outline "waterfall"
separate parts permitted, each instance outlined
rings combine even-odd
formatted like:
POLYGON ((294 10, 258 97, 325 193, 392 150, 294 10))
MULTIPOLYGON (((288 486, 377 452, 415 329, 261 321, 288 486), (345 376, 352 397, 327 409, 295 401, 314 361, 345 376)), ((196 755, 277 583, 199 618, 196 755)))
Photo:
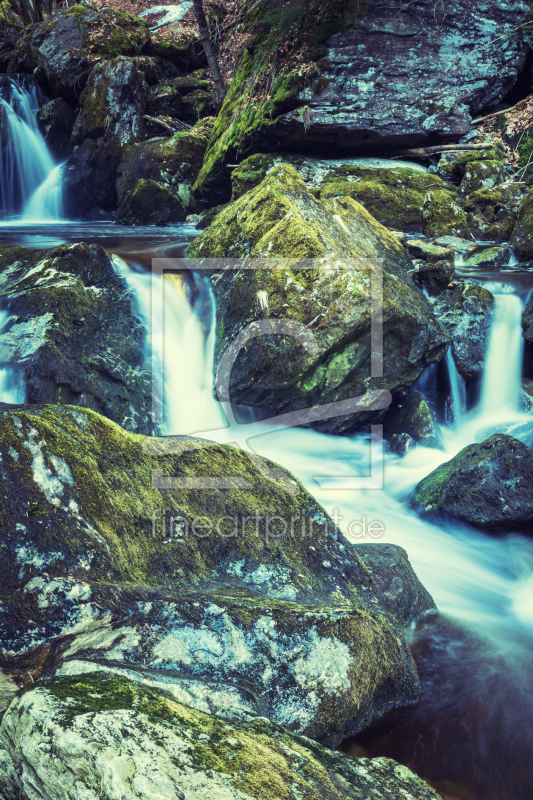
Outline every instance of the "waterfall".
POLYGON ((61 220, 63 213, 61 178, 62 166, 56 164, 38 128, 36 116, 39 109, 39 91, 33 79, 28 76, 11 76, 1 75, 0 80, 0 136, 1 144, 0 169, 0 214, 5 218, 18 216, 19 221, 34 222, 51 222, 61 220))
POLYGON ((455 422, 458 423, 466 412, 466 403, 467 399, 466 390, 466 382, 458 372, 453 356, 451 346, 447 352, 445 361, 447 367, 450 384, 452 403, 453 417, 455 422))
POLYGON ((25 392, 22 383, 13 368, 8 364, 1 362, 1 349, 2 333, 8 319, 8 312, 3 309, 0 313, 0 403, 19 404, 25 402, 25 392))
POLYGON ((482 383, 480 409, 481 415, 492 416, 504 413, 517 412, 521 382, 523 340, 520 322, 523 305, 517 294, 495 294, 494 316, 489 338, 488 349, 482 383))

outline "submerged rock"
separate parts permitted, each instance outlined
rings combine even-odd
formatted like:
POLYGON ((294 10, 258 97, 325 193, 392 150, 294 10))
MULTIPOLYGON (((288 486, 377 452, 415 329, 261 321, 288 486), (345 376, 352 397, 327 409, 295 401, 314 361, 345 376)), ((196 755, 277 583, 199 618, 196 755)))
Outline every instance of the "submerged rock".
POLYGON ((338 168, 325 177, 320 194, 321 199, 329 199, 334 197, 349 196, 358 201, 384 226, 406 232, 421 232, 423 227, 423 207, 425 197, 429 189, 440 189, 451 193, 451 187, 439 178, 425 171, 394 165, 389 168, 370 168, 358 165, 349 165, 338 168))
POLYGON ((127 225, 160 225, 185 221, 186 213, 182 204, 169 190, 152 180, 142 179, 136 185, 132 191, 125 196, 119 207, 117 218, 117 223, 127 225))
MULTIPOLYGON (((426 447, 437 448, 443 448, 442 438, 438 424, 426 400, 420 392, 414 390, 401 405, 388 412, 385 422, 385 433, 387 438, 397 435, 407 434, 416 443, 426 447)), ((397 445, 402 444, 397 440, 395 440, 397 445)))
POLYGON ((37 117, 39 127, 48 147, 56 158, 60 158, 65 156, 70 140, 72 128, 74 121, 74 113, 68 103, 60 97, 42 106, 39 111, 37 117))
POLYGON ((531 483, 533 479, 533 450, 518 440, 503 434, 495 434, 483 442, 469 445, 450 461, 440 466, 417 485, 411 503, 418 513, 424 515, 446 514, 481 528, 492 529, 511 529, 524 526, 530 526, 533 521, 533 498, 531 494, 531 483))
POLYGON ((374 544, 359 558, 357 548, 344 538, 319 505, 291 475, 273 463, 229 447, 187 437, 151 439, 132 434, 91 411, 69 406, 13 406, 0 412, 0 447, 3 487, 0 634, 4 650, 0 663, 9 690, 51 674, 79 675, 100 670, 151 686, 198 710, 235 719, 249 719, 257 714, 332 746, 390 708, 417 701, 419 688, 416 670, 402 631, 436 607, 413 573, 402 548, 374 544))
POLYGON ((125 677, 107 677, 94 673, 75 678, 59 678, 39 684, 13 703, 0 728, 0 746, 4 745, 12 768, 6 797, 39 793, 62 800, 103 796, 110 800, 141 800, 164 797, 168 800, 197 800, 200 794, 211 800, 263 800, 268 795, 286 800, 357 800, 369 796, 378 800, 437 800, 437 793, 411 771, 389 759, 355 759, 322 747, 263 718, 231 724, 217 717, 196 711, 162 693, 131 682, 125 677))
POLYGON ((92 71, 80 98, 80 111, 72 132, 72 143, 79 144, 88 138, 93 139, 101 137, 106 141, 128 144, 144 139, 144 113, 148 88, 133 59, 120 57, 96 66, 92 71))
MULTIPOLYGON (((268 319, 295 321, 308 327, 314 343, 305 349, 295 336, 261 336, 248 342, 227 377, 233 402, 264 408, 275 414, 346 400, 377 390, 393 391, 414 383, 429 363, 437 362, 445 355, 448 338, 435 320, 429 303, 406 272, 411 265, 403 245, 350 196, 318 202, 294 168, 284 164, 273 169, 259 186, 222 209, 203 233, 188 248, 187 257, 222 259, 212 280, 217 299, 218 319, 216 352, 217 364, 225 351, 251 322, 268 319), (383 378, 370 377, 371 329, 370 311, 371 295, 370 274, 374 259, 382 259, 384 282, 383 302, 384 326, 383 378), (226 258, 276 258, 279 268, 259 269, 223 269, 226 258)), ((383 415, 369 410, 318 423, 321 429, 338 433, 352 430, 383 415)))
POLYGON ((0 358, 3 364, 14 365, 26 403, 69 403, 97 410, 129 430, 147 433, 151 432, 151 382, 143 367, 145 359, 143 351, 145 331, 132 309, 122 279, 115 275, 109 257, 98 244, 60 245, 46 252, 15 248, 0 249, 0 287, 2 307, 8 311, 8 317, 0 335, 0 358))
POLYGON ((453 358, 459 373, 467 381, 480 379, 482 374, 487 353, 489 336, 493 317, 494 297, 486 288, 470 281, 461 281, 455 285, 453 289, 443 294, 434 307, 435 314, 441 325, 451 335, 453 358))

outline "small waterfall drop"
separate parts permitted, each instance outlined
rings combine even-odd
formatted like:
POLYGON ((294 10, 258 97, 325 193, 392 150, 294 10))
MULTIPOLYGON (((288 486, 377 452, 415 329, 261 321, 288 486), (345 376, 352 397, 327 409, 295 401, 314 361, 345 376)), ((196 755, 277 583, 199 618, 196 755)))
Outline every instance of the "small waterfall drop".
POLYGON ((523 346, 523 340, 520 322, 523 305, 518 295, 507 293, 495 295, 494 317, 489 338, 487 357, 483 374, 480 407, 480 414, 484 416, 493 416, 518 411, 518 402, 521 385, 521 377, 523 346))
MULTIPOLYGON (((0 403, 19 404, 24 403, 25 399, 25 393, 24 388, 14 369, 7 363, 0 361, 0 403)), ((0 359, 2 348, 2 333, 8 319, 8 312, 3 309, 0 313, 0 359)))
POLYGON ((0 138, 1 144, 0 167, 0 214, 4 219, 15 218, 20 222, 51 222, 61 220, 63 215, 62 184, 62 165, 56 164, 39 130, 36 119, 39 108, 39 90, 32 77, 26 76, 11 76, 1 75, 0 80, 0 138))
POLYGON ((453 418, 455 423, 459 423, 466 412, 467 395, 466 390, 466 383, 462 376, 458 372, 453 356, 452 350, 450 346, 446 355, 446 364, 449 378, 452 403, 453 418))

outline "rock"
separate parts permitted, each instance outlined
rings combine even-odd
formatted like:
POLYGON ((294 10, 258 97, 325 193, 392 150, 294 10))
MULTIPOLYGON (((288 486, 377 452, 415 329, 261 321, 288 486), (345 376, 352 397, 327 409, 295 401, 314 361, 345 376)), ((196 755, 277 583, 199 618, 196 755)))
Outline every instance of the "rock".
POLYGON ((81 144, 86 138, 95 139, 101 137, 106 141, 127 144, 139 141, 144 138, 144 114, 146 102, 147 87, 140 72, 132 59, 120 57, 96 66, 92 71, 80 98, 80 110, 72 134, 72 143, 81 144))
POLYGON ((182 72, 188 73, 192 68, 199 72, 199 68, 206 67, 206 59, 202 44, 197 34, 190 34, 184 33, 180 35, 176 35, 171 39, 167 38, 160 34, 156 33, 152 35, 150 47, 150 54, 154 57, 161 58, 166 61, 170 62, 182 72))
POLYGON ((438 244, 431 244, 426 241, 419 239, 408 239, 406 242, 406 247, 409 254, 412 258, 421 259, 429 263, 435 263, 444 260, 454 260, 453 250, 449 247, 442 246, 438 244))
POLYGON ((494 306, 494 297, 486 288, 470 281, 458 282, 452 290, 443 294, 434 307, 435 314, 441 325, 451 335, 453 356, 458 371, 465 380, 479 380, 482 374, 486 357, 494 306))
POLYGON ((521 185, 509 184, 505 186, 497 186, 490 188, 481 188, 471 193, 466 200, 464 207, 466 212, 469 226, 474 233, 481 239, 499 241, 508 240, 510 236, 509 222, 503 223, 508 218, 512 218, 511 231, 518 213, 519 207, 524 194, 521 185), (490 232, 496 227, 494 234, 490 232))
MULTIPOLYGON (((147 94, 146 113, 153 117, 166 116, 178 119, 183 119, 183 114, 184 108, 181 94, 174 87, 165 85, 157 85, 151 87, 147 94)), ((161 129, 157 132, 160 133, 161 129)))
POLYGON ((48 147, 55 157, 59 159, 63 158, 66 154, 70 140, 72 128, 74 121, 74 113, 66 101, 61 98, 57 98, 42 106, 39 111, 37 117, 39 128, 46 142, 48 147))
POLYGON ((533 478, 533 451, 523 443, 504 434, 495 434, 483 442, 469 445, 450 461, 440 466, 420 482, 416 488, 411 503, 418 513, 424 515, 445 514, 485 529, 512 529, 530 524, 533 520, 533 500, 530 489, 533 478))
POLYGON ((127 225, 159 225, 186 221, 186 213, 179 199, 167 189, 152 180, 143 179, 138 182, 133 190, 125 196, 120 205, 117 218, 117 223, 127 225))
POLYGON ((501 247, 493 247, 491 248, 483 248, 473 255, 469 256, 465 263, 465 267, 486 267, 494 269, 508 265, 511 253, 509 248, 501 247))
POLYGON ((202 118, 209 117, 218 111, 219 103, 214 93, 198 90, 188 94, 183 97, 183 109, 184 119, 189 122, 195 123, 202 118))
POLYGON ((235 169, 231 173, 232 193, 231 198, 233 202, 244 194, 254 188, 262 182, 270 170, 277 164, 274 155, 258 153, 250 156, 246 159, 235 169))
POLYGON ((475 14, 459 0, 451 0, 435 19, 435 0, 423 0, 415 5, 386 7, 378 0, 339 10, 336 4, 321 4, 319 21, 305 3, 294 7, 290 25, 282 11, 272 12, 269 2, 261 0, 248 15, 245 24, 248 45, 258 30, 271 31, 260 40, 257 35, 252 46, 243 45, 196 190, 207 198, 217 191, 216 204, 229 200, 229 183, 225 164, 234 163, 235 155, 275 150, 325 149, 335 153, 433 144, 437 138, 455 139, 470 131, 471 115, 477 116, 500 101, 514 84, 527 56, 527 43, 504 36, 494 42, 494 31, 513 29, 530 21, 531 11, 521 0, 485 2, 475 14), (280 47, 284 47, 282 63, 274 81, 261 76, 264 64, 271 62, 280 47), (247 114, 242 111, 250 96, 263 98, 247 114))
MULTIPOLYGON (((437 172, 444 179, 460 185, 469 172, 472 178, 482 170, 481 165, 485 162, 491 165, 497 173, 501 173, 505 151, 500 149, 501 145, 496 144, 492 147, 485 150, 465 151, 450 151, 441 155, 438 163, 437 172)), ((490 170, 482 171, 487 173, 480 176, 489 178, 490 170)), ((472 189, 482 188, 483 184, 472 189)), ((464 186, 469 182, 468 177, 464 186)))
POLYGON ((498 160, 487 160, 470 161, 466 166, 465 173, 463 178, 459 187, 458 200, 463 202, 471 193, 481 189, 488 189, 500 183, 504 177, 503 163, 498 160))
POLYGON ((186 133, 179 133, 169 138, 159 138, 133 145, 124 150, 123 160, 118 168, 116 185, 119 204, 125 195, 133 190, 138 181, 144 179, 155 181, 179 197, 184 206, 191 211, 195 211, 198 205, 192 196, 191 188, 200 170, 207 147, 208 139, 199 124, 186 133))
POLYGON ((182 97, 194 92, 200 91, 209 92, 210 85, 206 70, 201 69, 194 72, 173 79, 169 81, 169 85, 179 92, 182 97))
POLYGON ((16 43, 21 37, 21 29, 23 26, 13 25, 2 19, 0 22, 0 73, 7 73, 9 66, 15 55, 15 47, 16 43))
POLYGON ((432 244, 449 249, 462 256, 467 256, 474 252, 478 249, 478 244, 470 239, 463 239, 458 237, 446 235, 437 238, 432 244))
POLYGON ((406 232, 421 232, 423 224, 422 219, 422 211, 425 197, 429 188, 450 191, 450 186, 436 176, 424 171, 398 166, 388 169, 348 165, 337 169, 325 177, 321 190, 320 197, 324 199, 341 196, 349 196, 361 203, 379 222, 387 227, 396 228, 406 232))
POLYGON ((66 677, 40 683, 12 704, 0 727, 0 741, 5 744, 13 772, 10 784, 14 796, 36 794, 67 800, 82 797, 106 796, 107 800, 144 800, 148 797, 172 800, 196 800, 200 794, 211 800, 260 800, 268 794, 288 800, 356 800, 371 796, 377 800, 438 800, 436 792, 404 766, 386 758, 356 759, 325 748, 261 717, 249 722, 229 723, 171 699, 166 693, 135 684, 123 676, 107 677, 94 673, 76 678, 66 677))
POLYGON ((447 288, 453 280, 455 272, 454 264, 454 260, 442 260, 434 262, 421 262, 416 268, 413 274, 413 278, 425 288, 430 296, 438 296, 447 288))
POLYGON ((463 236, 469 234, 467 219, 465 213, 453 200, 448 193, 441 190, 434 190, 426 194, 424 201, 422 213, 422 229, 425 236, 437 238, 446 235, 463 236))
MULTIPOLYGON (((414 390, 401 405, 389 411, 385 420, 385 434, 387 438, 397 435, 407 434, 415 443, 427 447, 443 449, 442 438, 438 424, 426 400, 420 392, 414 390)), ((402 447, 408 442, 395 440, 395 444, 402 447)))
POLYGON ((523 310, 521 321, 523 336, 526 342, 533 343, 533 296, 530 297, 523 310))
POLYGON ((510 244, 516 252, 519 259, 529 260, 533 258, 533 190, 529 190, 527 194, 521 203, 518 212, 517 220, 510 239, 510 244))
POLYGON ((131 431, 151 433, 151 384, 149 376, 143 369, 145 331, 137 317, 133 314, 124 282, 114 273, 109 257, 98 244, 61 245, 49 251, 32 251, 22 248, 0 249, 0 281, 2 305, 10 314, 0 336, 0 360, 14 366, 28 403, 69 403, 96 410, 131 431))
POLYGON ((87 139, 79 146, 74 148, 74 152, 68 157, 63 170, 63 180, 65 204, 68 210, 68 217, 72 219, 83 218, 93 207, 99 207, 107 211, 115 210, 117 206, 117 195, 115 186, 117 174, 117 169, 122 160, 123 147, 116 142, 109 142, 87 139))
POLYGON ((236 720, 261 716, 332 747, 390 708, 416 702, 419 690, 416 670, 403 631, 436 608, 412 572, 401 548, 375 544, 375 559, 366 550, 364 560, 299 482, 277 465, 234 448, 188 437, 148 438, 132 434, 94 412, 70 406, 11 406, 0 411, 3 519, 2 536, 0 634, 5 655, 0 654, 0 666, 11 687, 53 675, 81 675, 98 670, 156 688, 190 707, 236 720))
MULTIPOLYGON (((438 362, 446 352, 448 339, 434 318, 429 304, 407 274, 410 264, 404 247, 359 204, 348 196, 318 202, 293 167, 284 164, 273 169, 260 185, 221 210, 208 227, 187 249, 187 258, 245 258, 284 257, 288 259, 312 259, 316 269, 304 275, 294 267, 294 261, 280 262, 280 270, 266 269, 220 270, 213 279, 218 311, 217 361, 246 325, 255 320, 289 318, 310 325, 318 350, 305 353, 297 339, 287 337, 275 343, 264 337, 250 341, 231 370, 230 394, 234 403, 264 408, 275 414, 364 395, 370 390, 396 391, 415 382, 428 363, 438 362), (372 379, 369 373, 370 331, 368 278, 350 269, 339 272, 320 268, 332 263, 327 258, 384 259, 384 379, 372 379), (258 301, 259 291, 267 304, 267 310, 258 301)), ((356 429, 376 414, 364 413, 319 423, 321 429, 338 433, 356 429)))
POLYGON ((393 434, 388 441, 389 450, 400 457, 404 456, 417 445, 416 443, 410 435, 406 433, 399 434, 393 434))
POLYGON ((100 11, 81 5, 74 5, 54 15, 52 19, 35 25, 31 30, 31 49, 38 65, 44 69, 48 81, 54 93, 72 103, 77 103, 80 93, 88 79, 91 68, 101 60, 127 55, 137 56, 148 50, 150 43, 150 33, 147 23, 137 17, 107 8, 100 11))

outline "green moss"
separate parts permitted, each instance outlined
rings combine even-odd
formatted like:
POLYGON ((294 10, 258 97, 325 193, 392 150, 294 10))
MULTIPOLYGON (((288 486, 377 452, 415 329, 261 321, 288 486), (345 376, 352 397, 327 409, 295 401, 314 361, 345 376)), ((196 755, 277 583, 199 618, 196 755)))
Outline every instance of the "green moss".
POLYGON ((437 238, 444 235, 469 236, 468 222, 465 213, 452 199, 448 193, 441 190, 429 191, 425 198, 422 215, 423 225, 423 231, 426 236, 437 238))
POLYGON ((520 171, 520 180, 525 181, 533 175, 533 126, 531 126, 520 139, 517 148, 519 155, 519 160, 518 167, 520 171))

